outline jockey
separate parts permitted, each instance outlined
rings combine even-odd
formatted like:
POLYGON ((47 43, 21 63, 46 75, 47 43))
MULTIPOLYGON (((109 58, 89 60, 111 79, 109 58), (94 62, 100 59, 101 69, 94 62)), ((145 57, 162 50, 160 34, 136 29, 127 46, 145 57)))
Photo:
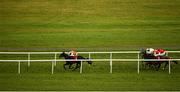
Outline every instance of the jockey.
POLYGON ((146 59, 153 59, 154 58, 153 51, 154 53, 154 49, 152 48, 148 48, 145 50, 145 54, 142 56, 146 59))
POLYGON ((75 50, 71 50, 69 53, 69 56, 73 58, 71 59, 77 59, 78 54, 75 50))
POLYGON ((147 48, 146 50, 146 54, 149 55, 153 55, 154 51, 154 49, 152 48, 147 48))
POLYGON ((166 51, 162 49, 158 49, 148 48, 146 50, 146 54, 148 55, 152 55, 158 58, 159 59, 161 57, 166 56, 166 51))
POLYGON ((165 56, 166 56, 166 51, 162 49, 158 49, 154 50, 154 56, 159 58, 165 56))

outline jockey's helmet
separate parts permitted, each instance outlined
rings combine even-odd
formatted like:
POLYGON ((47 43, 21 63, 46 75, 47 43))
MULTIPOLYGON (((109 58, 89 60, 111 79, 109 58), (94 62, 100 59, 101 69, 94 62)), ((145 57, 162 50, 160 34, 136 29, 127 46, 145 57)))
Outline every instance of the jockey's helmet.
POLYGON ((154 50, 153 48, 147 48, 146 50, 146 54, 153 54, 154 50))

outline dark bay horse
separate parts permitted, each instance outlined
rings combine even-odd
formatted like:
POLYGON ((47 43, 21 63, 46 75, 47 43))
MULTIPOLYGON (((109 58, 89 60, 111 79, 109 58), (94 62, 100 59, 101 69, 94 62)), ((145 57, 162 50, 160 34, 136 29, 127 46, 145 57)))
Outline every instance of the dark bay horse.
MULTIPOLYGON (((158 61, 158 58, 153 55, 149 54, 146 54, 146 50, 144 49, 143 48, 140 52, 142 58, 145 59, 157 59, 157 61, 143 61, 144 65, 144 67, 145 69, 147 65, 149 68, 153 68, 153 67, 158 71, 162 64, 166 64, 163 66, 163 69, 165 69, 169 63, 169 59, 171 59, 171 57, 165 56, 160 56, 158 61), (166 60, 160 61, 160 59, 168 59, 166 60)), ((176 61, 170 61, 176 64, 178 64, 178 62, 176 61)))
MULTIPOLYGON (((63 65, 65 70, 66 70, 66 66, 69 65, 69 69, 76 70, 78 67, 79 69, 81 65, 81 61, 78 61, 74 59, 70 56, 64 52, 62 52, 59 56, 60 59, 62 57, 67 60, 67 59, 70 60, 74 60, 72 61, 65 61, 67 62, 63 65), (71 66, 74 64, 76 64, 76 66, 74 67, 71 66)), ((85 61, 88 62, 89 65, 92 65, 92 61, 88 58, 85 58, 81 56, 77 56, 77 59, 87 60, 85 61)))

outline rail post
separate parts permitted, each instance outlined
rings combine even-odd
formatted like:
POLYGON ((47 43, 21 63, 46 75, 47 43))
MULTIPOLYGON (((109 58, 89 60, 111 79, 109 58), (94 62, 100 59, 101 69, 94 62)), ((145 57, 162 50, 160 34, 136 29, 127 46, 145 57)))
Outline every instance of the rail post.
POLYGON ((91 57, 91 53, 89 51, 89 60, 91 57))
POLYGON ((20 69, 21 71, 20 61, 18 61, 18 74, 22 73, 21 72, 20 69))
POLYGON ((171 61, 170 58, 168 64, 169 62, 169 74, 171 74, 171 61))
POLYGON ((55 55, 54 60, 55 58, 54 66, 56 66, 56 59, 57 53, 55 53, 55 55))
POLYGON ((28 53, 28 67, 30 67, 30 53, 28 53))
POLYGON ((139 58, 140 60, 139 54, 138 52, 138 59, 137 70, 138 75, 140 71, 139 67, 140 69, 139 64, 140 62, 139 58))
POLYGON ((54 61, 52 61, 52 67, 51 74, 54 74, 54 61))
POLYGON ((82 73, 82 68, 83 64, 81 59, 81 61, 80 72, 81 75, 82 73))
POLYGON ((110 73, 112 73, 112 53, 110 53, 110 73))

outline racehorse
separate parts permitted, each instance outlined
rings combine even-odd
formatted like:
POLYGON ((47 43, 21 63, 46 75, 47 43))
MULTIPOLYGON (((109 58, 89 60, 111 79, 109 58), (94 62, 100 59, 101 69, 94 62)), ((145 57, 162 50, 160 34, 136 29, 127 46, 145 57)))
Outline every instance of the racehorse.
MULTIPOLYGON (((64 57, 64 59, 68 60, 66 59, 71 60, 73 61, 65 61, 67 62, 63 65, 65 70, 66 70, 66 66, 69 65, 69 69, 76 70, 78 67, 79 69, 81 65, 81 61, 78 61, 74 59, 70 56, 64 52, 62 52, 59 56, 59 58, 64 57), (74 64, 76 64, 76 66, 74 67, 71 66, 74 64)), ((85 61, 88 62, 89 65, 92 65, 92 61, 88 58, 85 58, 81 56, 77 56, 77 59, 87 60, 85 61)))
MULTIPOLYGON (((163 70, 166 68, 169 63, 169 59, 171 59, 171 57, 165 56, 155 57, 155 56, 150 54, 146 54, 146 50, 145 49, 141 49, 140 53, 142 58, 145 59, 157 59, 157 60, 158 61, 143 61, 144 65, 144 67, 145 69, 147 65, 148 66, 151 68, 153 68, 153 67, 158 71, 162 64, 165 63, 164 67, 163 65, 163 70), (164 61, 160 60, 162 61, 158 60, 158 59, 166 59, 168 60, 162 60, 164 61)), ((176 64, 178 64, 178 62, 176 61, 170 61, 176 64)))
MULTIPOLYGON (((142 62, 144 66, 145 69, 147 65, 149 68, 153 68, 153 67, 157 70, 159 70, 160 67, 162 62, 156 61, 142 61, 142 62)), ((142 58, 145 59, 157 59, 154 55, 148 54, 146 54, 146 50, 145 49, 141 49, 140 52, 142 58)))

